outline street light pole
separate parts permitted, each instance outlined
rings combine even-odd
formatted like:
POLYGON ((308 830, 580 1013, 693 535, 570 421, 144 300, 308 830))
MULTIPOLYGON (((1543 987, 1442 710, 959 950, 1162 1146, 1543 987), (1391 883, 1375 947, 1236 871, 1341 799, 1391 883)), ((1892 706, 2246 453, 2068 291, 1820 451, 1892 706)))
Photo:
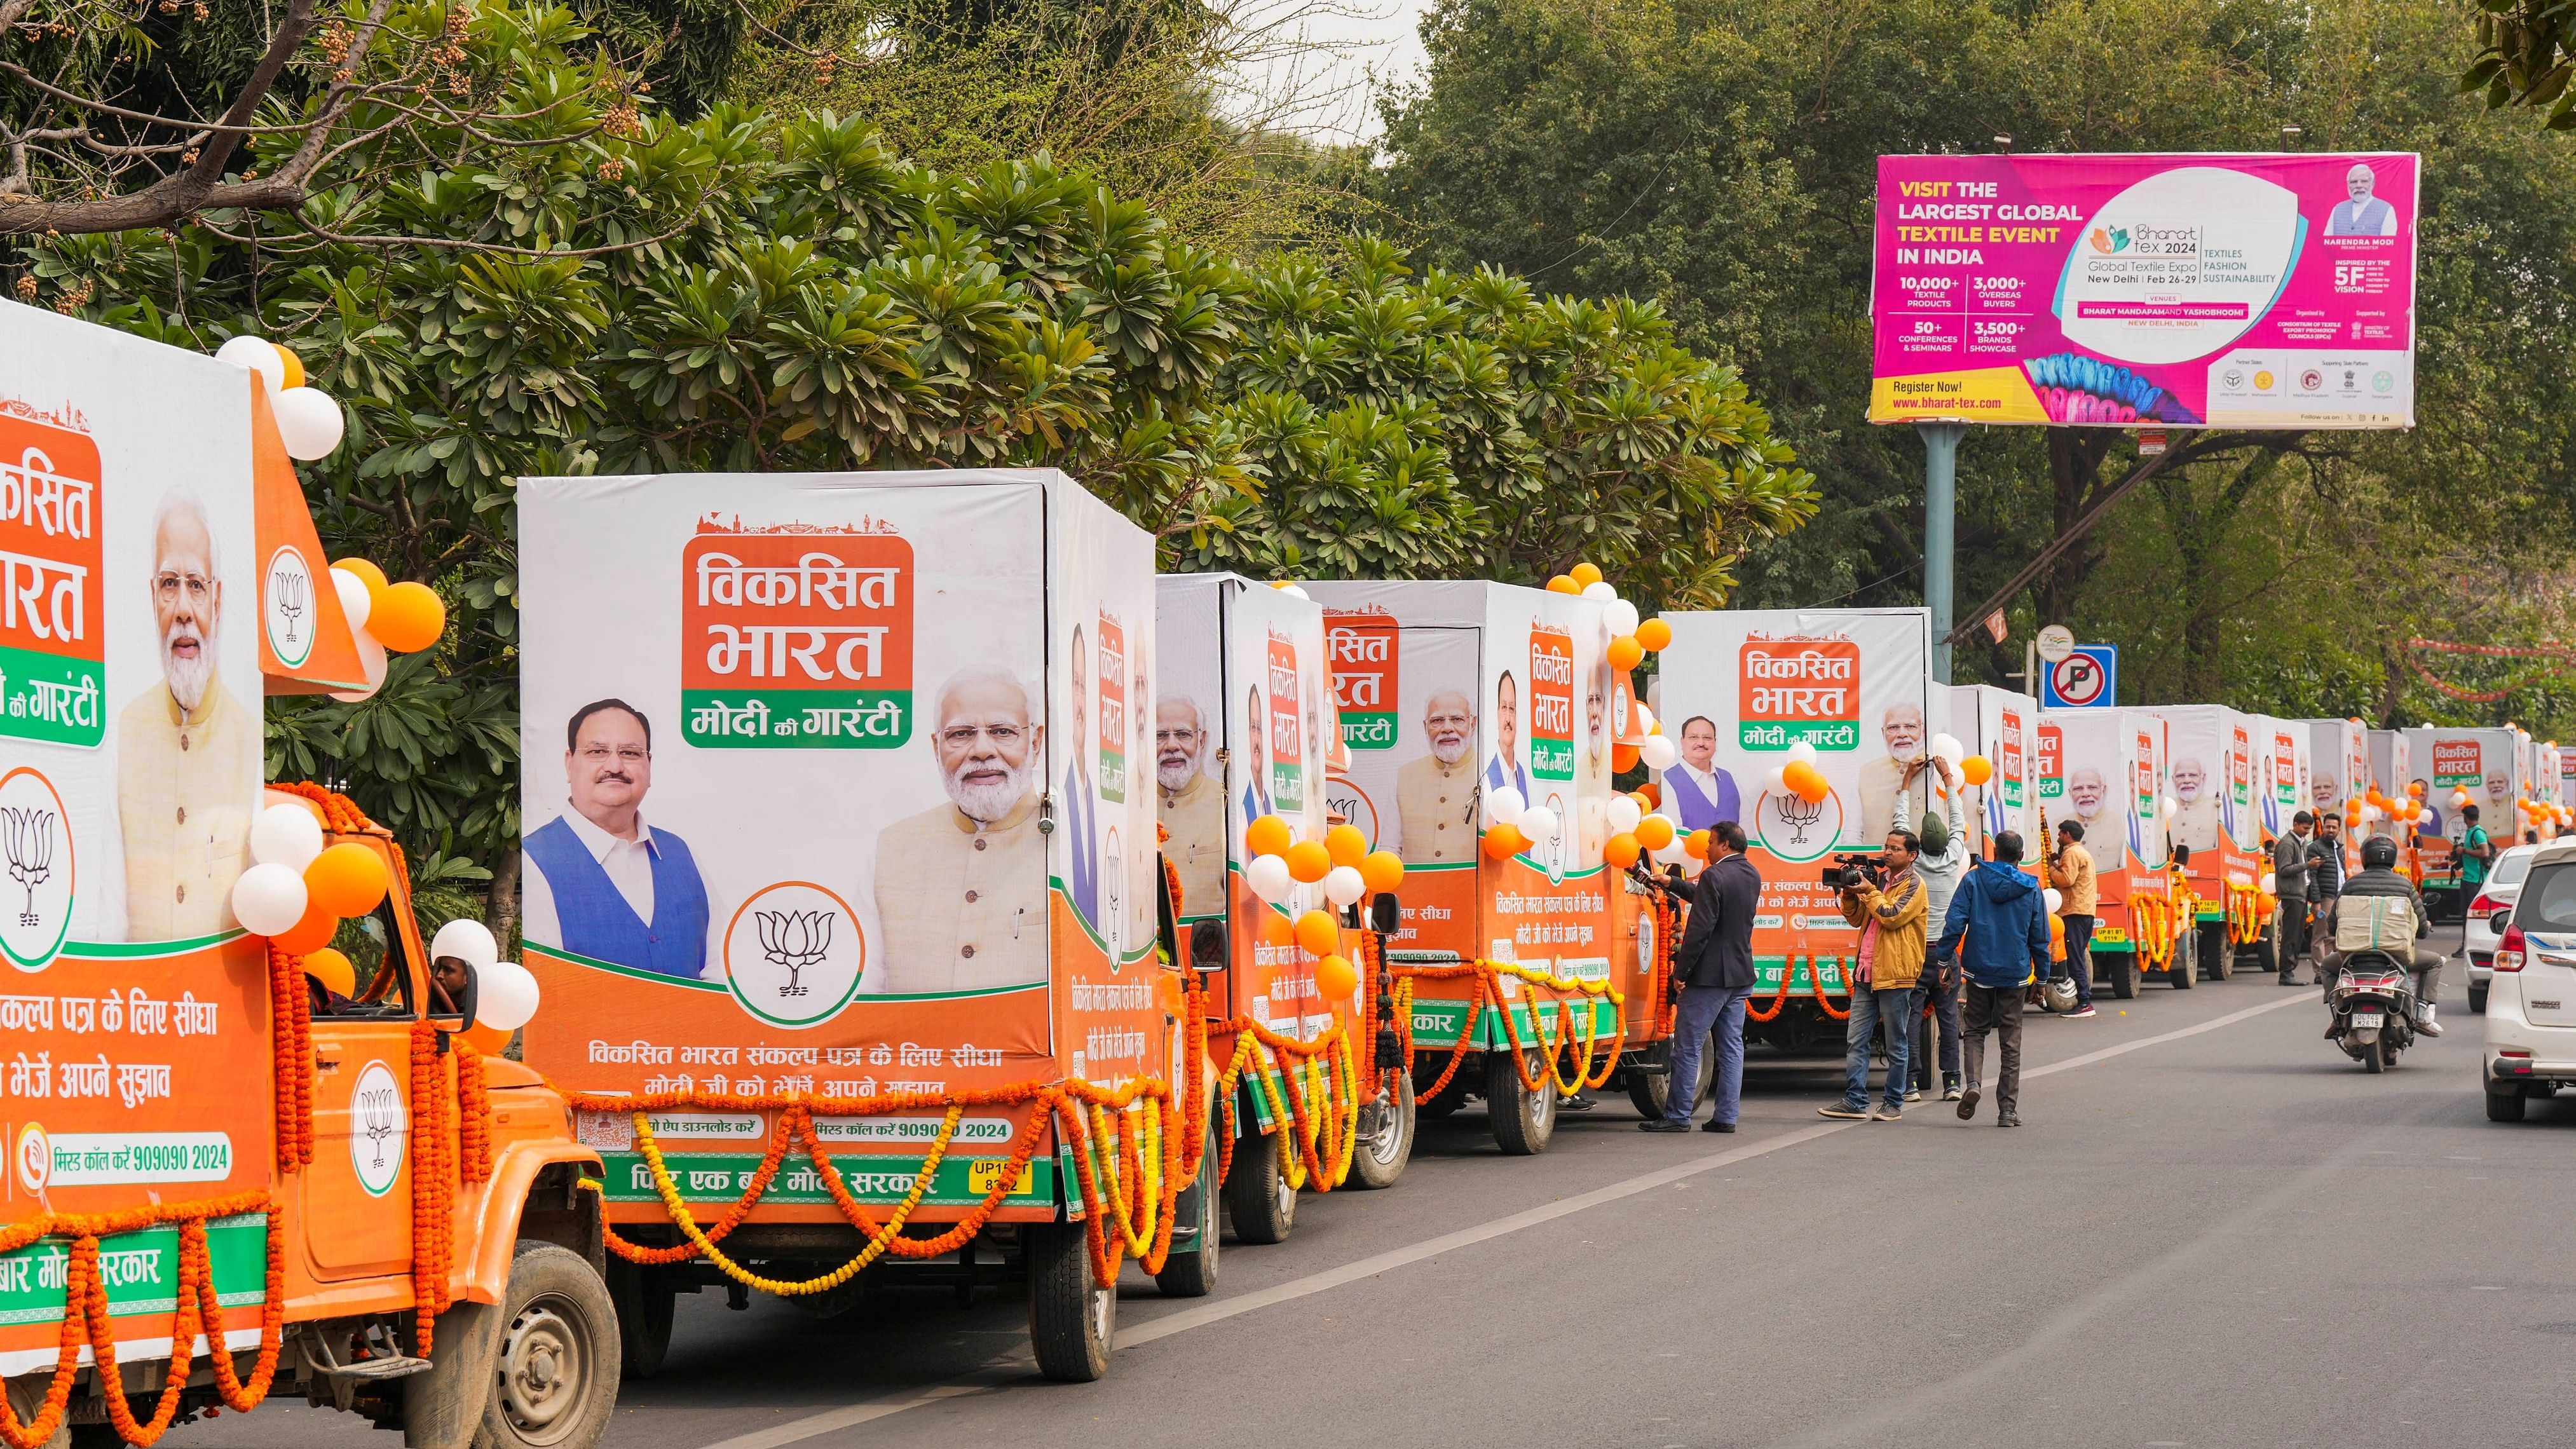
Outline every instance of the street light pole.
POLYGON ((1953 599, 1956 489, 1956 453, 1966 425, 1953 422, 1925 422, 1915 425, 1926 446, 1924 598, 1931 614, 1932 680, 1945 686, 1952 682, 1953 599))

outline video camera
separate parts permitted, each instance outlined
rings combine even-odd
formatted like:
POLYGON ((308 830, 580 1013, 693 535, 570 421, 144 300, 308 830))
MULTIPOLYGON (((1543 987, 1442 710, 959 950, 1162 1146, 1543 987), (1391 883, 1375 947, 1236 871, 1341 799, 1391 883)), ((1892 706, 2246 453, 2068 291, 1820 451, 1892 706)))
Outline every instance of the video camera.
POLYGON ((1856 890, 1865 884, 1872 886, 1882 884, 1884 877, 1880 857, 1874 853, 1837 853, 1834 858, 1835 863, 1824 870, 1819 878, 1825 887, 1838 892, 1856 890))

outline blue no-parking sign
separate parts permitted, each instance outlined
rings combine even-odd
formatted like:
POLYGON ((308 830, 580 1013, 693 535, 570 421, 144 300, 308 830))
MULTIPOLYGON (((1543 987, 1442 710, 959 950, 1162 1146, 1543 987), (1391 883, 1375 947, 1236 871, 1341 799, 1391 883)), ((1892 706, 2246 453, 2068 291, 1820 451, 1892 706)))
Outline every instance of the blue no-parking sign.
POLYGON ((2043 709, 2107 708, 2116 706, 2117 646, 2102 644, 2079 644, 2066 658, 2044 666, 2041 677, 2041 704, 2043 709))

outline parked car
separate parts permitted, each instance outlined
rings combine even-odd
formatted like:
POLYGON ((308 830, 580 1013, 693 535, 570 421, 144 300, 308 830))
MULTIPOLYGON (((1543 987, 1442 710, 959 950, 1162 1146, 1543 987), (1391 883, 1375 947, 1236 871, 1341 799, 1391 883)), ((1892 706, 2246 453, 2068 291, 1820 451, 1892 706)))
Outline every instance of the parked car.
POLYGON ((2467 913, 2464 925, 2463 951, 2468 963, 2467 997, 2472 1013, 2483 1013, 2486 1009, 2494 955, 2502 933, 2498 918, 2511 911, 2534 857, 2544 847, 2524 844, 2501 852, 2467 913))
POLYGON ((2576 842, 2538 846, 2532 857, 2508 921, 2492 956, 2484 1034, 2483 1073, 2488 1118, 2502 1122, 2523 1120, 2526 1102, 2576 1083, 2576 842))

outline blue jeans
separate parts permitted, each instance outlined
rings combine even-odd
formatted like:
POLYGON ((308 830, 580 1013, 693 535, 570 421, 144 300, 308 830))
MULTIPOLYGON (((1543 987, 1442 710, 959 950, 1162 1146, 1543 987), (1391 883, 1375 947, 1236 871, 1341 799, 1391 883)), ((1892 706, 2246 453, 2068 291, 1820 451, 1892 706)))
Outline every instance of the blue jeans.
POLYGON ((1887 1031, 1889 1065, 1885 1082, 1885 1105, 1891 1109, 1901 1108, 1906 1085, 1912 1015, 1918 1010, 1912 988, 1885 990, 1853 990, 1850 995, 1850 1010, 1846 1038, 1847 1051, 1845 1107, 1857 1111, 1865 1108, 1868 1100, 1867 1078, 1874 1040, 1883 1016, 1887 1031))
POLYGON ((1670 1054, 1671 1072, 1666 1121, 1690 1121, 1702 1050, 1715 1030, 1716 1069, 1712 1086, 1714 1121, 1732 1124, 1738 1119, 1742 1076, 1745 1005, 1751 989, 1686 986, 1678 1004, 1670 1054))

